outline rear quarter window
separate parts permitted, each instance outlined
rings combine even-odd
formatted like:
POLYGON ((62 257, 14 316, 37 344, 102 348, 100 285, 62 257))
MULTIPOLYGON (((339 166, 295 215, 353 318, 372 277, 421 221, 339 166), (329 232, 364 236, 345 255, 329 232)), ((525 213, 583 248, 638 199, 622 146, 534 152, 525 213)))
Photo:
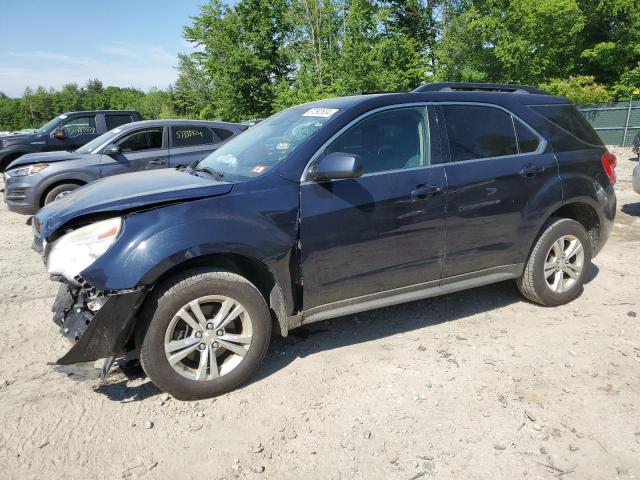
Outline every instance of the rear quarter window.
POLYGON ((218 141, 223 141, 229 138, 234 135, 234 132, 230 130, 223 128, 222 128, 216 127, 218 128, 213 128, 214 134, 218 137, 218 141))
MULTIPOLYGON (((604 144, 596 132, 586 119, 573 105, 564 104, 562 105, 543 105, 531 106, 530 108, 548 120, 564 132, 572 137, 590 145, 599 146, 604 144)), ((551 139, 555 146, 561 146, 565 149, 581 148, 565 138, 564 140, 556 131, 555 140, 551 139)))
POLYGON ((111 130, 119 126, 132 122, 132 118, 130 114, 112 115, 105 115, 105 121, 107 130, 111 130))

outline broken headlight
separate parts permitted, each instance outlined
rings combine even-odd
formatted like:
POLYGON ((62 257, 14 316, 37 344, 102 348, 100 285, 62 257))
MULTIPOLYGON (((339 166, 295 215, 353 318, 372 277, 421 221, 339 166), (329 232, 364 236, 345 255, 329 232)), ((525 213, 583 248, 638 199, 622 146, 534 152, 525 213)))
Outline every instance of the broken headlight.
POLYGON ((51 274, 59 274, 70 280, 96 261, 116 240, 122 225, 122 217, 118 217, 100 221, 78 229, 64 235, 52 244, 47 260, 47 271, 51 274))

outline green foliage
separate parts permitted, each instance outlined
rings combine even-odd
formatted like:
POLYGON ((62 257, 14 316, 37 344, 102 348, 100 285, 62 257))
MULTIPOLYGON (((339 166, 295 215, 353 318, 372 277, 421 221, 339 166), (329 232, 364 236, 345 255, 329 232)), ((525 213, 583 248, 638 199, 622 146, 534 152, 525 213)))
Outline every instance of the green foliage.
POLYGON ((612 101, 614 94, 603 85, 596 83, 594 77, 590 76, 576 76, 565 79, 553 79, 546 83, 541 84, 541 88, 552 94, 566 97, 577 104, 585 104, 606 103, 612 101))
POLYGON ((220 0, 204 0, 204 5, 184 29, 183 36, 197 48, 191 54, 177 56, 178 80, 166 90, 152 89, 146 93, 134 88, 105 87, 98 79, 90 80, 86 85, 66 84, 59 91, 27 88, 20 99, 10 99, 0 93, 0 129, 37 127, 63 111, 110 108, 135 108, 146 118, 179 117, 234 120, 262 117, 290 106, 322 98, 372 91, 406 91, 431 80, 510 82, 537 85, 582 104, 628 98, 640 93, 640 7, 637 0, 242 0, 227 3, 220 0))

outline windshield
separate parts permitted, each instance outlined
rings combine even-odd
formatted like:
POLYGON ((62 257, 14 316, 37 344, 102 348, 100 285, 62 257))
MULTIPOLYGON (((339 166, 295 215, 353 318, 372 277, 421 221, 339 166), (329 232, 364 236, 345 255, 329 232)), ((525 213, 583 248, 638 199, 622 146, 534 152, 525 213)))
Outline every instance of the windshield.
POLYGON ((67 117, 66 115, 59 115, 53 119, 48 122, 37 130, 37 133, 41 134, 46 133, 51 130, 59 123, 67 117))
POLYGON ((76 150, 76 153, 84 154, 91 153, 97 148, 115 137, 123 131, 119 128, 115 128, 99 136, 93 140, 76 150))
POLYGON ((264 174, 284 160, 300 145, 309 138, 335 115, 338 110, 327 108, 306 108, 302 107, 283 111, 255 125, 199 162, 196 168, 212 170, 225 176, 234 176, 243 179, 255 178, 264 174))

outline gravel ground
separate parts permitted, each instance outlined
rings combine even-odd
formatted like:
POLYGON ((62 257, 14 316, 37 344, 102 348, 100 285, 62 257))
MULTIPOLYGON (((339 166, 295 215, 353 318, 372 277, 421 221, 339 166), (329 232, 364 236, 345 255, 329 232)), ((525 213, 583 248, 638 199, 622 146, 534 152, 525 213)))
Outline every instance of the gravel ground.
POLYGON ((115 370, 102 385, 92 364, 61 368, 52 364, 68 347, 49 318, 56 285, 48 280, 40 258, 30 250, 31 234, 24 217, 0 209, 0 322, 0 462, 3 478, 239 478, 540 479, 607 479, 640 477, 640 306, 638 297, 640 257, 640 197, 631 190, 630 176, 633 165, 628 150, 614 149, 619 159, 617 193, 620 208, 611 240, 595 261, 583 296, 565 307, 546 309, 524 301, 510 282, 324 322, 294 332, 287 339, 275 338, 263 367, 250 385, 217 399, 185 403, 161 393, 140 373, 115 370))

